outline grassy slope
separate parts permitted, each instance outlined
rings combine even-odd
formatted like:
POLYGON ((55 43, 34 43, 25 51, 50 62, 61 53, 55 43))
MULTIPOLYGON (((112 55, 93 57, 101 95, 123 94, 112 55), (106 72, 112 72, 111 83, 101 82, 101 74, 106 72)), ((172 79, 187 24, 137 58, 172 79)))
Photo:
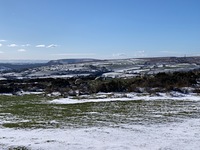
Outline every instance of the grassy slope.
POLYGON ((183 101, 163 100, 147 101, 143 100, 118 102, 104 102, 92 103, 72 104, 68 105, 60 104, 52 104, 48 103, 50 98, 46 98, 40 95, 26 95, 24 96, 0 96, 0 118, 3 122, 1 123, 3 127, 14 128, 65 128, 72 127, 107 126, 118 126, 121 124, 147 124, 162 123, 167 122, 176 121, 182 118, 193 117, 198 117, 200 114, 199 108, 200 106, 200 102, 196 101, 183 101))

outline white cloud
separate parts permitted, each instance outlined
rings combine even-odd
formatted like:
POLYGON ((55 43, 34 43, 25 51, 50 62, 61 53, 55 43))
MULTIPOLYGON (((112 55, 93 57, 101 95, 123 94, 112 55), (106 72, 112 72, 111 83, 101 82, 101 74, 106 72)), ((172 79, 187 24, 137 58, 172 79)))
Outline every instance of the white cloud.
POLYGON ((41 45, 36 45, 37 48, 54 48, 58 46, 59 45, 51 44, 47 46, 43 44, 39 44, 41 45))
POLYGON ((54 48, 58 46, 59 45, 52 44, 50 45, 48 45, 47 48, 54 48))
POLYGON ((0 47, 2 47, 3 46, 0 42, 0 47))
POLYGON ((8 45, 8 47, 15 47, 19 46, 15 44, 12 44, 8 45))
POLYGON ((5 52, 1 51, 0 50, 0 54, 3 54, 5 52))
POLYGON ((42 44, 40 45, 36 45, 37 48, 42 48, 46 47, 46 46, 42 44))
POLYGON ((6 40, 0 40, 0 42, 6 42, 6 40))
POLYGON ((19 49, 16 51, 21 52, 26 52, 26 50, 24 49, 19 49))

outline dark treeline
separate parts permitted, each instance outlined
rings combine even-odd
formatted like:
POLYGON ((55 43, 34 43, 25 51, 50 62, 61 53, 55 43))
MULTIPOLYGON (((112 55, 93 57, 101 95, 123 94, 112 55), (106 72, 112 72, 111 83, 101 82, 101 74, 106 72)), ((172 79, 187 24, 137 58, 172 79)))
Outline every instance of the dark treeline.
POLYGON ((165 92, 173 90, 179 90, 184 87, 192 87, 196 89, 197 91, 198 87, 198 81, 200 78, 200 72, 198 71, 193 71, 189 72, 184 72, 164 73, 159 73, 155 75, 139 77, 140 76, 129 79, 114 79, 102 81, 95 81, 91 82, 93 87, 91 90, 94 92, 143 92, 143 91, 150 92, 165 92))
POLYGON ((66 79, 59 78, 55 79, 54 78, 32 79, 20 79, 4 80, 0 81, 0 93, 15 93, 21 91, 37 92, 41 92, 41 91, 46 93, 59 92, 64 96, 82 94, 90 94, 100 92, 146 92, 150 93, 161 92, 167 92, 172 90, 182 92, 188 92, 180 90, 184 87, 191 87, 195 90, 192 92, 199 92, 200 71, 191 71, 189 72, 185 72, 163 73, 159 73, 155 75, 138 76, 128 79, 124 79, 116 78, 112 79, 104 78, 97 78, 96 76, 82 77, 77 77, 66 79))

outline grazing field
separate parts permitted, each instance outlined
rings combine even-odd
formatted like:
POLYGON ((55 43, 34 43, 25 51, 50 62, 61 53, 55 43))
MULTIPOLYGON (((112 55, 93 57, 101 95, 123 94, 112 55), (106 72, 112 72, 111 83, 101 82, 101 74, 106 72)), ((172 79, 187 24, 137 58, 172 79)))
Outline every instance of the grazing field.
POLYGON ((121 149, 158 149, 162 150, 167 149, 179 149, 180 144, 188 146, 184 147, 180 147, 182 149, 192 149, 200 146, 200 136, 199 132, 200 122, 199 115, 200 117, 200 98, 192 99, 162 99, 156 98, 155 100, 138 99, 120 100, 108 101, 84 101, 84 103, 73 103, 69 104, 57 103, 52 103, 52 98, 43 97, 42 95, 25 95, 23 96, 0 96, 0 149, 27 149, 40 150, 61 148, 62 149, 121 149))

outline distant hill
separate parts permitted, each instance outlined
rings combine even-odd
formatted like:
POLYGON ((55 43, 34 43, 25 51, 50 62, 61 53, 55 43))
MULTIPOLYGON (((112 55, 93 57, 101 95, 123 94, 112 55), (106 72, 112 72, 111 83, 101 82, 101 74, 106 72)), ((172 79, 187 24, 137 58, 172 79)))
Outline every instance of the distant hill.
POLYGON ((163 62, 168 63, 188 63, 192 64, 190 63, 195 63, 199 65, 200 65, 200 56, 192 56, 188 57, 157 57, 145 58, 141 58, 146 61, 146 63, 150 64, 161 63, 165 63, 163 62))
POLYGON ((73 64, 87 62, 99 61, 101 60, 95 59, 60 59, 58 60, 52 60, 47 63, 49 65, 58 65, 69 64, 73 64))
POLYGON ((142 67, 146 67, 152 65, 156 66, 155 65, 159 66, 159 64, 170 65, 175 65, 181 63, 186 63, 195 65, 197 66, 194 67, 198 67, 197 65, 200 65, 200 57, 198 56, 194 56, 196 57, 158 57, 144 58, 130 59, 132 58, 126 59, 118 59, 104 60, 88 58, 67 59, 62 59, 46 61, 33 61, 29 60, 25 61, 9 61, 11 60, 5 61, 1 61, 0 59, 0 73, 4 72, 13 72, 11 71, 17 72, 24 71, 28 69, 36 68, 44 66, 49 67, 51 67, 53 65, 62 65, 71 64, 90 63, 91 61, 91 65, 94 65, 96 61, 97 62, 95 66, 98 66, 99 62, 100 63, 104 66, 109 67, 106 65, 108 61, 110 63, 109 66, 111 70, 115 69, 119 70, 122 69, 120 70, 126 69, 123 67, 133 67, 135 63, 139 63, 145 65, 142 67))
POLYGON ((23 63, 19 64, 15 63, 17 64, 11 63, 0 63, 0 72, 15 71, 21 71, 25 69, 28 69, 38 67, 44 66, 47 64, 45 63, 32 63, 32 64, 30 63, 26 64, 28 63, 23 63))
POLYGON ((20 71, 33 68, 38 67, 44 66, 46 65, 48 61, 46 60, 0 60, 0 72, 18 71, 20 71))
POLYGON ((101 60, 93 59, 58 59, 60 60, 43 61, 44 62, 40 61, 0 61, 0 72, 5 72, 16 71, 20 71, 33 68, 44 66, 58 65, 73 64, 88 62, 94 62, 99 61, 101 60))

